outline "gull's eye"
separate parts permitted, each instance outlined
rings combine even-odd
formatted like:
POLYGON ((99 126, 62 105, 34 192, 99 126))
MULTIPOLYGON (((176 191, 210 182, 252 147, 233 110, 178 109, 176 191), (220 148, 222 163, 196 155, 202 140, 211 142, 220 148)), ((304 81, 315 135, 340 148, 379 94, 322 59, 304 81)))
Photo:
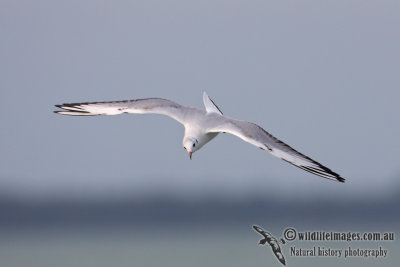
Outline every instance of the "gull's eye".
POLYGON ((183 148, 186 150, 186 147, 183 148))
POLYGON ((193 147, 195 147, 195 144, 193 142, 193 147))

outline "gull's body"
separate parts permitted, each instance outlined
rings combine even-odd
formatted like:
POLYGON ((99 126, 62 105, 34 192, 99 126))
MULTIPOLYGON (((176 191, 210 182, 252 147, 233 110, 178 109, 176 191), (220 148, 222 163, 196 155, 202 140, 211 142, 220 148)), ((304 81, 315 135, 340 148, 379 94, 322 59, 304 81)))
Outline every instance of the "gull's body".
POLYGON ((203 100, 206 110, 183 106, 171 101, 165 99, 155 98, 122 101, 106 102, 92 102, 57 105, 56 106, 65 110, 55 112, 59 114, 70 115, 88 116, 101 115, 115 115, 125 113, 130 113, 143 114, 148 113, 166 115, 180 122, 185 128, 183 144, 190 156, 214 138, 221 132, 224 132, 232 134, 255 146, 268 151, 273 155, 309 172, 325 178, 344 182, 344 178, 319 163, 300 153, 281 141, 274 137, 259 126, 253 123, 232 119, 224 116, 220 110, 204 91, 203 100))

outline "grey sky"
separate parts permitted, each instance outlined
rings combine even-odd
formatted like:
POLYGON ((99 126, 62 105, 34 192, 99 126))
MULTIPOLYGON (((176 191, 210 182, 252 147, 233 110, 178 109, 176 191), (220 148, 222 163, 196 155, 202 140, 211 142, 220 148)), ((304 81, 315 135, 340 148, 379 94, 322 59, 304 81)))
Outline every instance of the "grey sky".
POLYGON ((0 185, 3 193, 22 196, 95 195, 107 196, 142 195, 166 191, 179 195, 201 195, 209 191, 224 195, 245 196, 256 193, 314 196, 330 194, 342 198, 352 195, 371 196, 391 193, 393 188, 399 186, 399 119, 400 5, 397 1, 269 1, 118 1, 6 1, 0 1, 0 148, 0 185), (312 175, 275 158, 233 136, 221 135, 194 154, 191 162, 182 146, 183 126, 163 116, 136 115, 82 118, 59 116, 52 113, 55 104, 72 102, 118 100, 151 97, 163 97, 185 105, 202 107, 202 90, 207 92, 227 116, 255 122, 280 139, 347 178, 347 184, 335 183, 312 175))

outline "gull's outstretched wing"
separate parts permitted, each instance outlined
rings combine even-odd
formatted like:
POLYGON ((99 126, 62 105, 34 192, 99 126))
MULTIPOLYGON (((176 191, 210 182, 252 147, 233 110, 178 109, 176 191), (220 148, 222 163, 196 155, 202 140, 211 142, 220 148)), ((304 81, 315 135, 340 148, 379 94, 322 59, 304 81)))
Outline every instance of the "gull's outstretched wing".
POLYGON ((65 115, 80 116, 110 115, 114 115, 126 113, 132 113, 143 114, 148 113, 165 115, 174 119, 183 124, 186 112, 189 108, 183 106, 165 99, 155 98, 150 98, 146 99, 143 99, 107 102, 94 102, 76 103, 57 105, 55 106, 64 110, 54 111, 56 113, 65 115))
POLYGON ((346 180, 328 168, 306 156, 302 154, 283 142, 279 140, 257 125, 253 123, 231 119, 221 116, 215 119, 208 127, 207 132, 226 132, 234 135, 249 143, 254 145, 264 150, 268 150, 271 154, 300 168, 321 177, 342 182, 346 180))

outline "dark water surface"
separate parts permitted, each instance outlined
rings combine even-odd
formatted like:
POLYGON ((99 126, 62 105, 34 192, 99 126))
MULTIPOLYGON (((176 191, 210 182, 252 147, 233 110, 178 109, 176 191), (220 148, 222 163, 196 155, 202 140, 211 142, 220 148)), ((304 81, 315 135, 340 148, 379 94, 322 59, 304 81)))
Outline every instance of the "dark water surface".
POLYGON ((396 198, 375 202, 340 201, 312 202, 283 202, 276 199, 257 199, 241 201, 227 201, 211 199, 192 202, 167 197, 158 199, 114 201, 89 201, 27 202, 5 199, 1 202, 0 229, 0 266, 282 266, 273 255, 270 247, 256 245, 262 237, 251 229, 254 223, 278 238, 283 237, 283 231, 290 226, 298 231, 375 232, 395 232, 395 241, 311 241, 307 242, 297 240, 280 245, 288 266, 399 266, 400 258, 397 252, 400 248, 397 236, 400 232, 400 218, 396 198), (313 246, 344 250, 349 247, 363 249, 387 249, 389 254, 385 258, 363 257, 348 258, 300 256, 291 255, 291 247, 306 249, 315 247, 313 246))

